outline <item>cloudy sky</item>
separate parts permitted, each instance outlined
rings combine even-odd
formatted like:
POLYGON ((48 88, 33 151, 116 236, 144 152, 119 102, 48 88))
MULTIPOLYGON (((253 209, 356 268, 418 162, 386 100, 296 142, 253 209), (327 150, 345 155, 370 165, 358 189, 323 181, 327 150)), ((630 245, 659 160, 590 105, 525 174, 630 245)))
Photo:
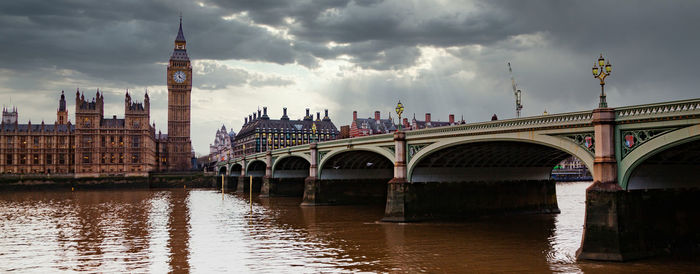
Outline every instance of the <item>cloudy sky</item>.
POLYGON ((93 94, 98 88, 106 94, 105 116, 123 116, 123 96, 127 89, 141 99, 146 88, 152 97, 151 119, 161 131, 167 131, 167 112, 166 63, 172 51, 180 12, 183 16, 183 27, 194 69, 192 99, 192 141, 198 154, 207 153, 215 132, 223 124, 238 131, 247 115, 266 105, 272 117, 278 117, 286 105, 292 118, 302 118, 305 107, 317 112, 327 108, 337 126, 350 124, 354 109, 363 117, 369 117, 377 109, 387 116, 399 99, 406 105, 405 115, 421 118, 430 111, 433 119, 446 120, 450 112, 470 122, 488 120, 494 112, 501 119, 515 117, 514 103, 507 66, 511 61, 517 84, 523 91, 524 116, 591 109, 597 105, 599 86, 591 74, 591 67, 601 52, 612 61, 613 73, 606 86, 610 106, 620 106, 700 97, 700 79, 697 68, 700 62, 700 1, 458 1, 364 0, 294 1, 260 0, 145 1, 139 0, 109 1, 68 0, 44 1, 0 1, 0 99, 3 105, 16 105, 20 112, 20 122, 54 121, 60 90, 66 90, 72 120, 76 87, 93 94))

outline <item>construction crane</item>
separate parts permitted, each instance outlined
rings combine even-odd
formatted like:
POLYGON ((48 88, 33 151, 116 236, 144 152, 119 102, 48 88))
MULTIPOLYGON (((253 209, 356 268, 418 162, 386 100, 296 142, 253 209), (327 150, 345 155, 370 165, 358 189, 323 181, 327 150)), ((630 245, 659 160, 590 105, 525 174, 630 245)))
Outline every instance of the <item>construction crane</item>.
POLYGON ((508 67, 512 83, 512 88, 514 93, 515 99, 516 117, 519 118, 521 114, 522 105, 521 96, 522 91, 516 88, 516 84, 512 73, 512 70, 510 62, 508 62, 508 67))

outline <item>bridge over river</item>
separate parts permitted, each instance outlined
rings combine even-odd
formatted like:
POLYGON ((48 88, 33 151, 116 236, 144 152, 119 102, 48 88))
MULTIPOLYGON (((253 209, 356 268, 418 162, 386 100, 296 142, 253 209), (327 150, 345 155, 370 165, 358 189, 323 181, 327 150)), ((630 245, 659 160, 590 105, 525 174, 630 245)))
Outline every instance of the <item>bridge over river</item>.
POLYGON ((303 206, 378 202, 386 203, 384 221, 403 222, 461 218, 492 214, 527 213, 558 213, 555 184, 550 178, 551 170, 558 162, 572 155, 580 159, 592 172, 594 182, 587 190, 584 236, 578 254, 579 259, 626 260, 650 256, 667 249, 698 249, 700 242, 700 212, 696 210, 700 189, 700 99, 613 108, 598 108, 593 110, 451 126, 315 143, 264 152, 218 163, 217 168, 228 186, 248 193, 252 177, 253 190, 264 196, 303 196, 303 206))

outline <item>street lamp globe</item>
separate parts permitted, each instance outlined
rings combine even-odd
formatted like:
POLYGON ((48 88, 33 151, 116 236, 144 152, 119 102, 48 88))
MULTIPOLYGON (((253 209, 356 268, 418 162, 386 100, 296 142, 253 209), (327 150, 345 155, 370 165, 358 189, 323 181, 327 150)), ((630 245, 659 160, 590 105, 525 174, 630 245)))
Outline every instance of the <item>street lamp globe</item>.
POLYGON ((402 123, 401 118, 401 114, 403 113, 404 109, 404 108, 403 104, 399 101, 395 109, 396 112, 399 118, 398 129, 400 132, 402 123))
POLYGON ((601 54, 597 61, 592 68, 592 72, 594 77, 600 80, 601 90, 600 100, 599 104, 599 108, 607 108, 606 96, 604 90, 605 80, 608 75, 609 77, 612 67, 608 59, 607 64, 606 64, 605 60, 601 54))

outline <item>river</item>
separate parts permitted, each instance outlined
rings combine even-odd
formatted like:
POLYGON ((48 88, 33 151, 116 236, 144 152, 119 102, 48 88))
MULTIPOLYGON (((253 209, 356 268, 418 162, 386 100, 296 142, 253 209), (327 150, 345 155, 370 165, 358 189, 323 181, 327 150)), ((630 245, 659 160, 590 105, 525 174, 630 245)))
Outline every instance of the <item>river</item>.
POLYGON ((674 272, 683 273, 700 271, 700 263, 688 259, 668 258, 643 260, 624 263, 575 262, 575 252, 580 244, 584 214, 585 189, 590 182, 558 183, 557 192, 561 215, 519 215, 482 218, 469 221, 398 224, 377 222, 383 215, 384 206, 339 206, 299 207, 300 198, 253 198, 252 209, 247 196, 210 189, 112 190, 75 190, 16 191, 0 193, 0 271, 39 272, 81 271, 100 272, 193 272, 200 273, 223 272, 304 273, 331 272, 539 272, 674 272))

